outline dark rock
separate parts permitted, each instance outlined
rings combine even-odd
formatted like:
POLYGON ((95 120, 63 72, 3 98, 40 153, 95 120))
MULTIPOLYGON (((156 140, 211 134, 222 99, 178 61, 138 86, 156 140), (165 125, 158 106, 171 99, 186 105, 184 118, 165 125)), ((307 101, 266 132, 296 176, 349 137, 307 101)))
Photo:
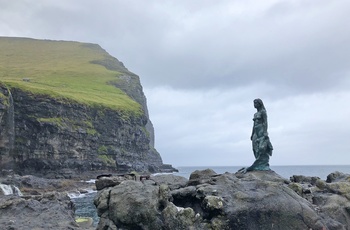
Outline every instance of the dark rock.
POLYGON ((212 177, 217 175, 217 173, 211 169, 207 169, 203 170, 197 170, 191 173, 190 176, 188 183, 188 185, 197 185, 203 183, 209 183, 212 179, 212 177))
POLYGON ((80 229, 74 219, 74 208, 72 203, 66 194, 58 193, 49 193, 41 196, 28 196, 24 197, 6 196, 0 196, 0 223, 1 229, 33 229, 42 230, 51 229, 64 230, 71 229, 69 230, 80 229))
POLYGON ((103 177, 112 177, 112 174, 101 174, 103 175, 99 175, 95 178, 98 179, 99 179, 103 177))
POLYGON ((101 177, 95 181, 96 188, 97 190, 101 190, 105 188, 112 187, 113 187, 120 184, 121 182, 126 180, 126 178, 124 177, 112 176, 114 177, 101 177))
POLYGON ((194 180, 210 178, 212 176, 217 175, 217 173, 211 169, 207 168, 209 169, 201 170, 197 170, 191 173, 190 176, 189 180, 194 180))
POLYGON ((313 185, 315 185, 317 180, 321 179, 318 177, 314 177, 299 175, 294 175, 289 179, 293 182, 300 183, 309 183, 313 185))
MULTIPOLYGON (((108 206, 109 220, 106 221, 105 215, 101 214, 101 219, 97 229, 107 229, 111 224, 110 220, 117 225, 116 228, 135 229, 159 229, 162 223, 160 214, 158 210, 159 187, 142 183, 140 182, 130 180, 126 180, 120 184, 110 189, 109 190, 109 196, 106 196, 108 206)), ((95 204, 97 207, 101 207, 101 199, 95 199, 95 204)))
POLYGON ((163 164, 160 168, 160 172, 165 173, 169 173, 176 172, 180 171, 177 169, 172 167, 172 165, 168 164, 163 164))
POLYGON ((165 184, 169 186, 170 190, 178 189, 186 186, 186 185, 188 181, 189 180, 184 177, 170 174, 158 174, 160 175, 152 176, 151 175, 151 179, 160 185, 161 184, 165 184))
POLYGON ((170 176, 169 180, 163 178, 156 183, 149 181, 142 182, 134 181, 125 181, 116 186, 101 190, 95 198, 95 204, 101 219, 97 229, 214 229, 254 229, 347 229, 350 223, 350 203, 347 197, 349 187, 341 182, 337 182, 326 185, 321 189, 315 185, 322 187, 321 179, 317 179, 315 183, 313 179, 298 177, 302 183, 290 182, 272 171, 255 171, 244 174, 240 173, 234 174, 230 173, 218 174, 211 170, 194 172, 186 186, 170 190, 172 175, 162 175, 162 177, 170 176))
POLYGON ((10 184, 17 186, 21 190, 23 194, 32 195, 39 195, 43 194, 47 192, 52 192, 56 191, 59 192, 63 192, 72 191, 72 192, 81 190, 86 189, 90 190, 95 189, 95 185, 80 180, 64 179, 52 179, 42 178, 31 175, 19 176, 21 175, 14 175, 0 178, 0 183, 10 184))
POLYGON ((327 181, 327 183, 338 182, 350 182, 350 176, 349 174, 345 174, 341 172, 335 171, 337 172, 330 173, 327 177, 326 183, 327 181))

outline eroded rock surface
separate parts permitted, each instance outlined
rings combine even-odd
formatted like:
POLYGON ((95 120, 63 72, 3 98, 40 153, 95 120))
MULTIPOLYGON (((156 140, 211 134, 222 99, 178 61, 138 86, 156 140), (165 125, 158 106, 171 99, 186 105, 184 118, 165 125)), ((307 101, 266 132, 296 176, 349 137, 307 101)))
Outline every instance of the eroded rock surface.
POLYGON ((344 179, 335 179, 330 184, 317 178, 295 177, 298 182, 288 180, 271 171, 255 171, 244 174, 236 173, 217 174, 211 170, 195 171, 189 181, 172 186, 171 181, 181 181, 172 175, 166 180, 167 175, 163 175, 161 180, 131 181, 124 181, 117 185, 99 191, 95 199, 95 204, 101 219, 97 229, 245 229, 325 229, 349 229, 350 223, 350 203, 348 198, 349 194, 347 176, 342 174, 335 177, 344 179))
POLYGON ((63 193, 58 193, 52 192, 37 196, 25 196, 21 197, 15 196, 0 196, 0 225, 2 230, 19 230, 28 229, 45 230, 50 229, 65 230, 69 229, 71 230, 80 229, 74 219, 74 208, 72 203, 67 195, 63 193))

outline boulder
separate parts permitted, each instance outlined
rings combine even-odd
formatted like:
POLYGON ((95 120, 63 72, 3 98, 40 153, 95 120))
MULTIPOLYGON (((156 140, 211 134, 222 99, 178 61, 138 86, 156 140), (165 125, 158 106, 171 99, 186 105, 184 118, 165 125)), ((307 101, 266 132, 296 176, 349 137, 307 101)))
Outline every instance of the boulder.
POLYGON ((95 181, 96 188, 97 190, 101 190, 108 187, 112 187, 117 185, 121 183, 122 181, 127 180, 123 177, 114 176, 112 177, 101 177, 95 181))
POLYGON ((327 177, 326 183, 327 181, 327 183, 338 182, 350 182, 350 176, 349 174, 345 174, 341 172, 337 171, 332 173, 330 173, 327 177))
POLYGON ((144 183, 137 181, 127 180, 112 188, 108 189, 108 194, 103 192, 99 193, 94 202, 99 210, 98 212, 101 218, 98 229, 106 229, 115 223, 117 228, 134 229, 158 229, 162 225, 161 216, 159 210, 159 187, 154 184, 148 183, 144 183), (107 204, 102 207, 101 209, 101 204, 107 204), (101 197, 105 195, 105 199, 101 197), (105 220, 107 216, 109 220, 105 220))
POLYGON ((299 175, 294 175, 289 179, 293 182, 300 183, 309 183, 313 185, 315 184, 318 179, 321 179, 318 177, 314 177, 299 175))
POLYGON ((347 192, 347 186, 328 185, 321 189, 313 184, 323 184, 312 179, 302 179, 303 183, 291 182, 272 171, 253 171, 245 174, 239 173, 231 173, 217 174, 211 169, 193 172, 186 186, 170 189, 172 180, 176 185, 176 180, 170 175, 162 175, 170 179, 163 178, 157 181, 124 181, 116 186, 100 190, 95 199, 95 204, 101 219, 97 229, 223 229, 253 230, 258 229, 329 229, 335 230, 346 229, 350 223, 349 219, 350 203, 346 196, 347 192))
POLYGON ((207 168, 209 169, 201 170, 197 170, 191 173, 190 176, 188 183, 188 185, 196 185, 204 183, 209 183, 212 177, 213 176, 217 175, 217 173, 211 169, 207 168))
POLYGON ((168 185, 170 190, 178 189, 186 186, 188 179, 184 177, 171 174, 158 174, 160 175, 151 176, 151 179, 157 183, 158 184, 164 184, 168 185))

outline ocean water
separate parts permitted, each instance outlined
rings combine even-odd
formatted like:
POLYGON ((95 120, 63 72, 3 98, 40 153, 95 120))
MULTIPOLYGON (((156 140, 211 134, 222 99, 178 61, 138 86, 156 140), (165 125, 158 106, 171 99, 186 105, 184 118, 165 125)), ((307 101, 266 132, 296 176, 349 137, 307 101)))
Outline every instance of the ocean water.
MULTIPOLYGON (((333 172, 338 171, 348 174, 350 174, 350 165, 323 165, 325 166, 317 165, 308 166, 305 165, 301 166, 271 166, 270 168, 278 174, 283 177, 287 179, 294 175, 316 176, 326 181, 327 175, 333 172)), ((76 216, 87 217, 93 218, 94 222, 94 226, 97 226, 99 219, 96 212, 96 209, 93 203, 94 196, 96 195, 96 192, 86 193, 88 194, 73 195, 71 196, 72 200, 75 204, 76 208, 75 212, 76 216)), ((172 174, 182 176, 188 178, 193 171, 198 170, 203 170, 209 168, 213 170, 219 174, 227 172, 234 173, 243 167, 241 166, 185 166, 176 168, 180 171, 172 174)))
POLYGON ((75 205, 75 216, 78 217, 91 217, 93 220, 93 226, 97 226, 99 219, 95 205, 93 203, 94 198, 97 193, 98 192, 90 192, 85 194, 81 194, 77 196, 71 196, 72 201, 75 205))

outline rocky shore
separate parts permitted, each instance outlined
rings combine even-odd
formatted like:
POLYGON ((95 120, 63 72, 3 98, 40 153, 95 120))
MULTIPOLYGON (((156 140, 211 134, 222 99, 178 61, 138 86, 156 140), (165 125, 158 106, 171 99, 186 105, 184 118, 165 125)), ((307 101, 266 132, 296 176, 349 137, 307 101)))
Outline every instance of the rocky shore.
POLYGON ((293 176, 288 180, 271 171, 253 171, 245 174, 239 173, 230 173, 218 174, 208 169, 201 171, 196 171, 191 174, 190 179, 172 175, 161 175, 138 181, 117 177, 103 177, 96 181, 99 191, 94 200, 100 220, 97 230, 108 229, 207 229, 217 230, 228 229, 248 230, 265 229, 308 229, 331 230, 350 229, 350 175, 337 172, 330 174, 325 181, 317 177, 293 176))
POLYGON ((82 222, 76 220, 74 204, 68 195, 68 193, 82 194, 95 189, 94 183, 88 183, 79 179, 52 179, 42 178, 30 175, 22 176, 14 174, 0 176, 0 187, 10 187, 13 191, 7 191, 6 194, 0 188, 0 225, 2 230, 33 230, 31 229, 42 230, 52 229, 63 230, 94 229, 91 225, 91 220, 87 219, 82 222), (19 193, 14 191, 20 191, 19 193))
POLYGON ((129 174, 116 176, 106 175, 99 177, 94 185, 80 180, 56 179, 46 179, 28 175, 27 176, 9 175, 0 177, 0 184, 16 187, 20 189, 22 194, 4 195, 0 190, 0 225, 4 230, 35 229, 95 229, 88 220, 86 225, 76 220, 74 213, 74 204, 66 193, 83 193, 89 190, 98 188, 94 201, 100 220, 96 230, 139 229, 184 229, 213 230, 236 229, 240 230, 273 229, 282 229, 345 230, 350 229, 350 175, 339 172, 330 173, 325 181, 317 177, 308 177, 300 175, 295 175, 288 179, 282 177, 272 171, 253 171, 245 174, 239 173, 228 173, 218 174, 210 169, 192 172, 189 179, 171 174, 167 174, 152 176, 145 176, 129 174))

